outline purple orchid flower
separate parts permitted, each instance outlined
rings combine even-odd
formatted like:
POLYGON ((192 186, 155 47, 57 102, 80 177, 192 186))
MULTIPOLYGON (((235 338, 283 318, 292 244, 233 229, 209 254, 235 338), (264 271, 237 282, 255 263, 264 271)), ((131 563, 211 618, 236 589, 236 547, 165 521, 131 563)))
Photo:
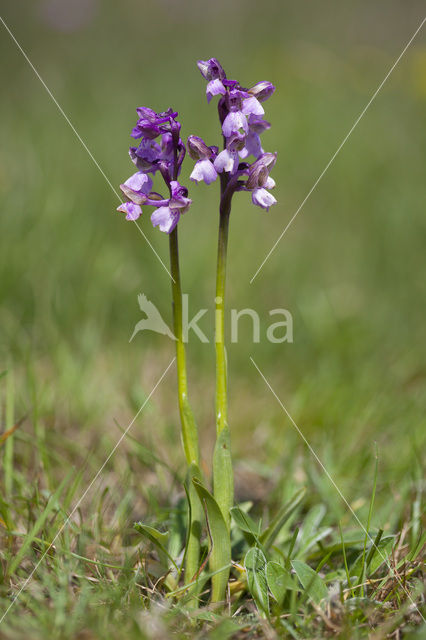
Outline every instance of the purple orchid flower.
POLYGON ((222 81, 226 79, 225 73, 219 62, 214 58, 212 58, 207 61, 198 61, 197 65, 202 75, 208 82, 206 90, 207 101, 210 102, 213 96, 226 94, 226 89, 222 81))
POLYGON ((213 183, 217 178, 217 172, 213 163, 214 158, 217 152, 216 148, 208 147, 202 138, 195 136, 189 136, 187 141, 188 153, 193 159, 197 161, 191 174, 190 179, 196 182, 204 181, 207 185, 213 183))

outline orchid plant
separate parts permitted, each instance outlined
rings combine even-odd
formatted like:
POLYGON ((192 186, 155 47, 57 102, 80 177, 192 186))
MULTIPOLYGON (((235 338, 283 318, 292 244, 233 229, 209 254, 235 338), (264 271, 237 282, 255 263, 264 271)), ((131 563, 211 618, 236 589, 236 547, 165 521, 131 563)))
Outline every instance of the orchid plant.
POLYGON ((270 192, 276 185, 270 173, 276 161, 276 153, 264 152, 259 135, 271 127, 264 117, 263 103, 273 94, 275 88, 270 82, 262 81, 247 89, 241 86, 238 81, 228 79, 218 59, 197 62, 201 75, 207 82, 206 93, 208 102, 218 96, 218 112, 224 148, 208 145, 200 136, 190 135, 185 144, 181 137, 181 125, 177 119, 178 113, 172 109, 158 113, 147 107, 137 108, 138 121, 130 134, 139 144, 130 148, 129 154, 138 171, 120 186, 127 200, 118 207, 118 211, 125 213, 127 220, 136 221, 142 214, 142 206, 154 207, 151 217, 152 226, 169 235, 169 242, 172 285, 173 317, 178 377, 178 397, 183 447, 187 463, 186 487, 189 505, 188 530, 184 564, 184 584, 194 600, 199 591, 204 567, 200 554, 203 520, 207 526, 210 543, 209 559, 212 584, 211 601, 216 603, 225 600, 231 564, 230 513, 234 503, 234 487, 228 414, 224 309, 229 221, 233 196, 238 191, 250 191, 252 203, 266 210, 277 202, 270 192), (185 344, 182 329, 182 292, 180 276, 178 241, 178 224, 192 204, 187 188, 178 181, 186 152, 196 161, 189 179, 209 185, 220 178, 219 224, 215 303, 216 393, 216 439, 212 469, 213 493, 209 493, 200 469, 200 449, 197 428, 188 398, 185 344), (153 178, 160 175, 167 197, 153 190, 153 178))

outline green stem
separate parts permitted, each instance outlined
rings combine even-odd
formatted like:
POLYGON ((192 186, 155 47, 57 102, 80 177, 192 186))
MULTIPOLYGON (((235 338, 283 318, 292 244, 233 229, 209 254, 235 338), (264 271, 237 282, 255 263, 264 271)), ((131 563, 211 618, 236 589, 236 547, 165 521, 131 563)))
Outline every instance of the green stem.
POLYGON ((169 236, 170 257, 172 281, 173 317, 174 334, 176 339, 176 353, 178 384, 178 397, 183 447, 188 467, 186 480, 191 510, 191 520, 189 527, 185 566, 185 584, 190 583, 194 579, 199 567, 201 524, 203 517, 203 509, 192 483, 192 477, 202 480, 199 468, 199 449, 197 428, 189 402, 186 365, 186 356, 182 324, 182 293, 180 276, 177 226, 169 236))
POLYGON ((224 318, 227 251, 230 209, 220 212, 217 264, 216 285, 216 296, 215 301, 216 305, 215 328, 216 368, 216 420, 217 436, 228 424, 227 387, 227 373, 225 339, 225 323, 224 318))
MULTIPOLYGON (((215 325, 216 373, 216 426, 217 436, 213 458, 213 486, 215 499, 220 509, 228 531, 228 545, 230 555, 230 510, 233 505, 234 493, 233 471, 230 444, 230 433, 228 423, 227 388, 227 367, 225 341, 225 322, 224 318, 227 251, 230 211, 232 193, 227 188, 229 179, 222 175, 221 186, 221 197, 216 280, 216 295, 215 302, 216 306, 215 325)), ((226 589, 230 569, 212 577, 212 601, 216 602, 225 599, 226 589)))

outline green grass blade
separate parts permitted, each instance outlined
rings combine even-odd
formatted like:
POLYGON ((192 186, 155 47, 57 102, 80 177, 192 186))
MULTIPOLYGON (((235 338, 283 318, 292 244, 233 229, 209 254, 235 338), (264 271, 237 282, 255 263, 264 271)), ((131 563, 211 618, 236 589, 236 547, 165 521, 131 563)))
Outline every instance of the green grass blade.
POLYGON ((297 491, 295 495, 283 506, 272 520, 270 524, 260 536, 260 541, 265 547, 267 550, 272 545, 284 525, 301 502, 306 492, 305 488, 302 488, 297 491))
POLYGON ((41 514, 40 514, 32 528, 25 538, 21 547, 15 557, 10 564, 8 569, 8 573, 11 574, 18 568, 20 564, 32 543, 34 542, 37 535, 44 525, 48 517, 53 510, 58 507, 58 500, 64 488, 68 482, 71 476, 75 472, 72 469, 62 481, 54 493, 50 497, 45 508, 41 514))

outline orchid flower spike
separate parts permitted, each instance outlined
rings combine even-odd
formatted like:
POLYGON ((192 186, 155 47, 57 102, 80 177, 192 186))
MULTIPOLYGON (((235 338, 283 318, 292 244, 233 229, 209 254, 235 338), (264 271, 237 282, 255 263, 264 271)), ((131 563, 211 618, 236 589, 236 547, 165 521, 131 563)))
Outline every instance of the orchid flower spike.
POLYGON ((209 103, 213 96, 219 96, 218 108, 225 148, 219 153, 214 151, 214 147, 208 147, 201 138, 194 136, 188 137, 188 152, 196 162, 190 178, 197 182, 203 181, 207 184, 213 182, 220 173, 228 174, 229 187, 237 191, 251 191, 253 204, 267 210, 277 202, 274 196, 268 191, 275 186, 275 181, 268 175, 276 160, 276 154, 265 153, 259 136, 270 127, 270 123, 263 119, 265 112, 263 104, 275 91, 274 85, 268 81, 262 81, 247 89, 243 88, 238 81, 227 79, 224 69, 216 58, 198 61, 197 65, 202 75, 207 80, 206 95, 209 103), (251 155, 255 158, 251 164, 247 160, 251 155))
POLYGON ((180 216, 188 210, 192 202, 188 197, 188 190, 177 181, 186 151, 185 146, 180 136, 181 124, 176 120, 178 113, 171 108, 166 111, 158 113, 147 107, 138 107, 137 111, 138 119, 131 132, 133 138, 140 141, 137 147, 133 146, 129 148, 129 154, 138 171, 119 186, 128 200, 118 207, 117 211, 125 213, 127 220, 136 221, 142 214, 142 206, 146 205, 156 207, 151 216, 151 221, 154 227, 158 227, 163 232, 170 234, 179 222, 180 216), (168 197, 164 198, 157 193, 152 191, 153 185, 153 177, 159 171, 168 190, 168 197))

